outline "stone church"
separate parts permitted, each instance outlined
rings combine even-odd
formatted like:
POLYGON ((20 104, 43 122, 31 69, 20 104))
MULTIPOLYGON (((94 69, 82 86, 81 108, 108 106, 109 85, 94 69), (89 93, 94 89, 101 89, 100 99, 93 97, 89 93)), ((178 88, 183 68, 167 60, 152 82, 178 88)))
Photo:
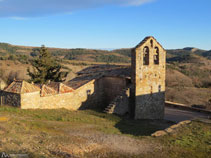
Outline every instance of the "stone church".
POLYGON ((103 65, 95 65, 87 68, 77 73, 77 77, 65 83, 60 83, 52 82, 47 84, 41 85, 32 84, 25 81, 14 80, 8 87, 1 91, 1 104, 19 107, 23 109, 53 109, 64 108, 72 110, 76 110, 92 108, 99 108, 108 113, 114 113, 120 115, 129 115, 136 119, 162 119, 164 115, 165 91, 166 52, 163 47, 157 42, 155 38, 150 36, 146 38, 131 51, 131 66, 103 65))

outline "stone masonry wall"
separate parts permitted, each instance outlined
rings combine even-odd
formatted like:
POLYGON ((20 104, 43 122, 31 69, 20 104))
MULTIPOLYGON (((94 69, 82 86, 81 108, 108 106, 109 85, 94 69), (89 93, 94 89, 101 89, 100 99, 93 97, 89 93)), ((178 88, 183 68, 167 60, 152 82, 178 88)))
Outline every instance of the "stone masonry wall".
POLYGON ((21 109, 34 109, 41 108, 40 105, 40 93, 38 90, 37 92, 29 93, 27 93, 21 94, 21 109))
POLYGON ((39 92, 31 93, 21 94, 21 108, 24 109, 38 109, 36 108, 43 109, 53 109, 64 108, 68 109, 75 110, 86 108, 99 105, 101 99, 103 95, 99 86, 98 82, 94 80, 90 81, 90 82, 74 91, 75 92, 60 94, 50 96, 40 97, 40 96, 39 92))
POLYGON ((121 93, 122 89, 126 87, 126 82, 124 78, 114 77, 104 77, 97 80, 93 80, 81 87, 77 89, 73 92, 67 93, 48 96, 42 97, 40 97, 40 92, 37 92, 21 94, 21 108, 24 109, 53 109, 64 108, 74 110, 101 107, 102 109, 112 101, 115 97, 121 93))
POLYGON ((129 102, 130 88, 126 88, 128 89, 124 89, 119 96, 117 96, 118 98, 117 99, 116 106, 115 106, 113 114, 114 113, 120 115, 124 115, 129 112, 129 102))
POLYGON ((117 77, 104 77, 103 79, 102 77, 102 82, 104 89, 103 87, 105 98, 104 97, 105 101, 106 106, 107 105, 112 102, 115 98, 116 97, 121 93, 124 88, 126 88, 126 82, 125 78, 117 77))
POLYGON ((3 105, 8 105, 18 107, 20 107, 21 103, 21 99, 20 94, 12 93, 10 93, 2 91, 1 96, 1 101, 3 105))

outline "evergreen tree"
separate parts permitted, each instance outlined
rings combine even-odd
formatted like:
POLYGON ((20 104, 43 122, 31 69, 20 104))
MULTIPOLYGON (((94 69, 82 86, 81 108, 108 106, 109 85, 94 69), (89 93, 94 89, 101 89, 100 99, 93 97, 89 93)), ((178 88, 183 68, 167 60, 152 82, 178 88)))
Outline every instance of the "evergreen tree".
POLYGON ((51 55, 48 51, 46 47, 43 45, 40 49, 38 58, 37 58, 32 61, 33 71, 31 72, 29 68, 27 69, 28 73, 28 74, 31 78, 31 82, 44 84, 45 83, 49 81, 51 81, 60 82, 65 81, 66 75, 67 77, 68 72, 62 72, 61 69, 62 68, 60 64, 53 59, 51 55))

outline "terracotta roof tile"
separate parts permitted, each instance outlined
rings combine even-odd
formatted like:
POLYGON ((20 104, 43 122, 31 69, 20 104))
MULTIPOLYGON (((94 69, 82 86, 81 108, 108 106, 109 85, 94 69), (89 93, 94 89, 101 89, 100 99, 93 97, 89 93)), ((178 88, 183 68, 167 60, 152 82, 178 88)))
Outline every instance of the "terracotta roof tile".
POLYGON ((12 82, 8 87, 3 90, 7 92, 22 94, 23 93, 29 93, 33 92, 40 91, 40 88, 35 85, 29 83, 25 81, 16 80, 12 82))
POLYGON ((75 91, 70 87, 62 83, 60 83, 59 93, 67 93, 75 91))
POLYGON ((56 92, 53 88, 51 88, 45 85, 41 85, 41 89, 40 94, 42 97, 46 96, 53 95, 57 94, 57 90, 56 92))
POLYGON ((73 92, 73 89, 70 87, 69 87, 66 85, 62 83, 58 82, 49 82, 51 83, 47 84, 47 86, 52 88, 53 89, 58 93, 66 93, 73 92))

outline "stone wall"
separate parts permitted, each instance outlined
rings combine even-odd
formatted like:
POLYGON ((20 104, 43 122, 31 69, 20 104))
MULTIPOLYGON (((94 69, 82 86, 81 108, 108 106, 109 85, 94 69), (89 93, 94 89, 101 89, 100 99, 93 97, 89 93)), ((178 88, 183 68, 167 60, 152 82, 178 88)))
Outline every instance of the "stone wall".
POLYGON ((143 95, 136 96, 136 104, 135 113, 136 119, 162 119, 164 116, 164 111, 165 93, 163 92, 159 92, 161 93, 155 93, 143 95))
POLYGON ((74 110, 92 108, 100 108, 104 109, 115 97, 121 93, 122 89, 126 87, 126 81, 124 78, 114 77, 104 77, 97 80, 93 80, 84 85, 72 92, 68 93, 52 95, 50 96, 40 97, 40 92, 37 92, 21 94, 21 108, 24 109, 53 109, 64 108, 74 110))
POLYGON ((166 58, 166 52, 161 46, 153 37, 149 37, 144 43, 132 51, 132 81, 133 85, 131 91, 131 103, 131 107, 134 111, 134 115, 135 119, 161 119, 164 117, 165 85, 165 80, 166 58), (159 63, 155 62, 156 54, 158 54, 159 63), (148 60, 145 59, 148 58, 148 60))
MULTIPOLYGON (((40 91, 29 93, 18 94, 5 92, 3 96, 4 104, 15 106, 21 106, 22 109, 53 109, 64 108, 73 110, 93 108, 99 108, 103 109, 111 103, 118 95, 122 94, 123 89, 125 89, 127 85, 126 79, 121 77, 102 77, 102 78, 95 80, 90 81, 86 84, 80 87, 72 92, 53 95, 41 97, 40 91)), ((126 109, 128 108, 128 97, 126 99, 125 94, 121 96, 124 98, 121 100, 121 104, 122 105, 118 104, 115 111, 117 113, 123 109, 125 109, 123 106, 126 106, 126 109)), ((124 112, 119 112, 122 113, 124 112)))
POLYGON ((117 77, 104 77, 100 79, 101 84, 103 84, 104 98, 106 106, 107 105, 111 103, 122 91, 127 86, 126 84, 126 80, 125 78, 117 77))
POLYGON ((21 108, 24 109, 35 109, 40 108, 40 102, 41 96, 40 98, 40 93, 38 90, 37 92, 29 93, 27 93, 21 94, 21 108))
POLYGON ((38 109, 36 108, 43 109, 53 109, 64 108, 74 110, 89 108, 93 108, 99 105, 100 105, 101 99, 103 96, 103 92, 101 88, 101 86, 98 81, 94 80, 90 81, 90 82, 79 88, 73 92, 48 96, 42 97, 40 97, 40 93, 38 92, 21 94, 21 108, 24 109, 38 109))
POLYGON ((1 104, 3 105, 7 105, 11 106, 20 107, 21 103, 21 99, 20 94, 12 93, 10 93, 3 91, 0 93, 1 97, 0 95, 1 99, 1 104))
POLYGON ((119 96, 117 96, 116 106, 115 107, 113 113, 120 115, 124 115, 129 112, 129 102, 130 88, 126 88, 128 89, 123 89, 123 90, 119 96))

